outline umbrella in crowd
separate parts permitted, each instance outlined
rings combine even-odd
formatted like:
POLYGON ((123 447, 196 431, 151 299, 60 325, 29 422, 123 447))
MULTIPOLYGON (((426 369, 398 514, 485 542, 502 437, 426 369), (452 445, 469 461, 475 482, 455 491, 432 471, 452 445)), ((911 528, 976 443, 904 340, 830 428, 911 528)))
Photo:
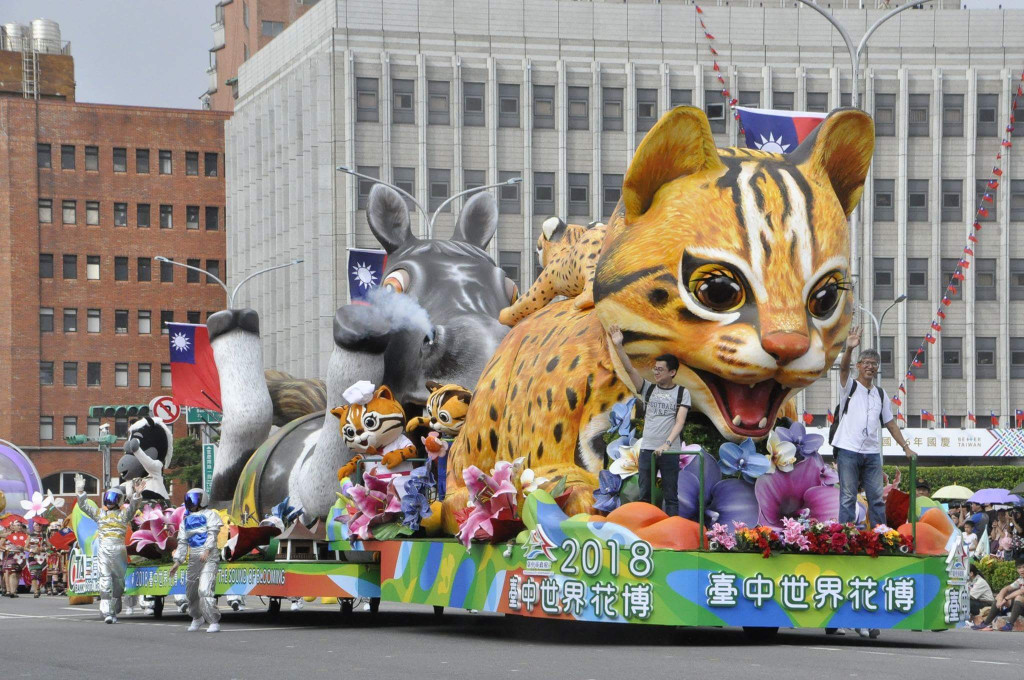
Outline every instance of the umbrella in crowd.
POLYGON ((950 485, 941 488, 931 495, 934 500, 951 501, 963 501, 969 499, 974 493, 972 490, 964 486, 956 485, 950 485))
POLYGON ((1024 481, 1020 484, 1019 484, 1011 490, 1011 493, 1020 497, 1024 497, 1024 481))
POLYGON ((970 503, 989 504, 1006 504, 1013 505, 1021 502, 1021 498, 1017 497, 1005 489, 987 488, 989 489, 982 489, 976 492, 967 499, 970 503))

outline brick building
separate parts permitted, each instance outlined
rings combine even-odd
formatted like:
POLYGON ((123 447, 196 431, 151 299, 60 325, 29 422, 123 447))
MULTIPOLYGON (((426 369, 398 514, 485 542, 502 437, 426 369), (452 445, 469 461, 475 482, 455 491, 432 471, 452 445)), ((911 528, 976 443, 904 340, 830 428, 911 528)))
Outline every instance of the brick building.
POLYGON ((210 50, 209 83, 207 92, 200 97, 204 108, 221 111, 232 111, 238 95, 237 78, 239 67, 255 53, 320 0, 220 0, 215 6, 215 20, 211 25, 214 36, 214 45, 210 50))
MULTIPOLYGON (((89 417, 91 405, 145 405, 156 395, 171 393, 167 338, 161 328, 166 321, 204 322, 209 313, 225 307, 225 294, 219 285, 184 269, 155 262, 156 255, 225 273, 225 202, 223 132, 228 113, 87 104, 49 98, 31 99, 4 88, 0 95, 0 291, 0 436, 28 452, 45 483, 55 493, 70 493, 68 471, 101 476, 101 459, 94 446, 68 447, 63 437, 77 433, 96 435, 103 421, 122 435, 134 413, 128 409, 113 411, 114 417, 89 417)), ((183 418, 175 427, 175 437, 187 434, 183 418)))

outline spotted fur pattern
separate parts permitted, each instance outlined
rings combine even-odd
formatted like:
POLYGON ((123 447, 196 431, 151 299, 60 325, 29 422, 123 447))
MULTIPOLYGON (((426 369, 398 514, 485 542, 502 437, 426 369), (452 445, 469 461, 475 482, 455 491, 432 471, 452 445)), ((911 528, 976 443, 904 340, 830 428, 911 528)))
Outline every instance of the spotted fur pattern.
POLYGON ((550 237, 544 230, 538 238, 537 250, 543 270, 527 292, 510 306, 502 310, 498 320, 505 325, 513 326, 530 314, 545 306, 558 295, 573 298, 576 309, 588 309, 593 307, 593 278, 605 233, 606 225, 599 223, 588 228, 577 224, 567 225, 561 224, 550 237))

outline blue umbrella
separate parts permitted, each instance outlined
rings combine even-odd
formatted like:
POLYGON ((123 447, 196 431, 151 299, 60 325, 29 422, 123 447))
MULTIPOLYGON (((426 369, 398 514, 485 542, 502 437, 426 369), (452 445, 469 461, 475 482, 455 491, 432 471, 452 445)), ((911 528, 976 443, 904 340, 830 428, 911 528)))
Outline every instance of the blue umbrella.
POLYGON ((1021 498, 1017 497, 1005 489, 991 488, 979 490, 967 499, 967 502, 983 504, 1016 504, 1021 503, 1021 498))

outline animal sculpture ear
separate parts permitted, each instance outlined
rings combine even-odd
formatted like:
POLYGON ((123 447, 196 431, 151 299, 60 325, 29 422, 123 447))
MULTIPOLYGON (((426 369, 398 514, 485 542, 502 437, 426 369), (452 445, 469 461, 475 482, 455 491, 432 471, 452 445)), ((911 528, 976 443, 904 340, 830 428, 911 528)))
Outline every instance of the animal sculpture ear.
POLYGON ((330 410, 330 413, 335 416, 341 421, 343 421, 347 418, 348 406, 340 406, 330 410))
POLYGON ((858 109, 840 109, 830 114, 800 145, 790 156, 806 175, 817 178, 830 183, 846 215, 850 215, 861 198, 863 187, 873 154, 874 144, 874 125, 869 115, 858 109))
POLYGON ((485 249, 497 230, 498 216, 497 205, 493 195, 486 191, 481 191, 468 200, 460 215, 451 240, 465 242, 485 249))
POLYGON ((155 423, 152 418, 148 415, 144 416, 144 417, 147 422, 149 426, 155 426, 155 423))
POLYGON ((714 139, 704 112, 698 108, 681 106, 673 109, 664 115, 646 135, 640 144, 631 162, 623 182, 622 197, 625 208, 627 222, 645 213, 649 208, 657 191, 665 184, 678 178, 704 171, 714 171, 724 167, 719 159, 714 139))
POLYGON ((546 240, 551 242, 560 240, 564 234, 567 228, 566 222, 557 217, 551 217, 542 222, 542 232, 546 240))
POLYGON ((426 388, 431 392, 435 391, 443 386, 442 383, 436 382, 438 381, 428 380, 425 383, 426 388))
POLYGON ((374 393, 374 398, 386 399, 387 400, 394 401, 393 393, 389 387, 385 385, 381 385, 374 393))
POLYGON ((404 199, 394 190, 381 184, 375 184, 370 191, 367 204, 367 217, 370 230, 388 253, 392 253, 414 238, 411 231, 409 213, 404 199))

